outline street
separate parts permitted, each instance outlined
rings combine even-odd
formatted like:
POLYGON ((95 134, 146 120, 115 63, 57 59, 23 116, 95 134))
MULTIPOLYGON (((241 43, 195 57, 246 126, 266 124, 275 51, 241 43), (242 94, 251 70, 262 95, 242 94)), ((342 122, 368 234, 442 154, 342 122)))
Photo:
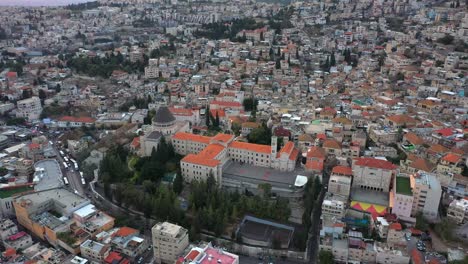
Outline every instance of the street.
MULTIPOLYGON (((85 196, 84 187, 81 182, 81 177, 78 170, 77 172, 71 165, 69 168, 65 168, 63 164, 65 162, 64 158, 60 155, 60 149, 58 149, 57 142, 56 140, 53 140, 53 145, 52 147, 56 155, 56 157, 60 164, 60 166, 62 170, 62 174, 66 177, 67 177, 71 190, 75 190, 80 194, 85 196)), ((66 154, 67 156, 66 152, 62 151, 66 154)))

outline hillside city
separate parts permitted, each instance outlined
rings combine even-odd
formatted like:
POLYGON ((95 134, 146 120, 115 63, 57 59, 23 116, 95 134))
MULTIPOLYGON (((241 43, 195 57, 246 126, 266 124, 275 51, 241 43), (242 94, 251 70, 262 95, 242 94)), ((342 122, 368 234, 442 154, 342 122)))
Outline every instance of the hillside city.
POLYGON ((57 6, 0 6, 0 263, 151 264, 296 264, 301 263, 468 264, 468 1, 445 0, 100 0, 57 6))

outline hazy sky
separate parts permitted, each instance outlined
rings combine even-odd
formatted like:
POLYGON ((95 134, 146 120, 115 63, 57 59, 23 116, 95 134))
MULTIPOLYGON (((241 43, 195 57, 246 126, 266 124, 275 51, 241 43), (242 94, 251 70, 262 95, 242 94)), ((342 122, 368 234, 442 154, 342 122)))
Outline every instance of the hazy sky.
POLYGON ((79 3, 94 1, 92 0, 0 0, 0 6, 52 6, 65 5, 79 3))

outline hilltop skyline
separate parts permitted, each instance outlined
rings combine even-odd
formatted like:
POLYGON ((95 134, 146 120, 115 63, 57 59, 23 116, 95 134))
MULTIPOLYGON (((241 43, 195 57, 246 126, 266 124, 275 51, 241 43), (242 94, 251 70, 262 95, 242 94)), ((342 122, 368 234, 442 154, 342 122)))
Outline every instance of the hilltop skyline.
POLYGON ((91 0, 39 0, 4 0, 0 1, 0 6, 62 6, 72 4, 76 4, 80 3, 91 2, 91 0))

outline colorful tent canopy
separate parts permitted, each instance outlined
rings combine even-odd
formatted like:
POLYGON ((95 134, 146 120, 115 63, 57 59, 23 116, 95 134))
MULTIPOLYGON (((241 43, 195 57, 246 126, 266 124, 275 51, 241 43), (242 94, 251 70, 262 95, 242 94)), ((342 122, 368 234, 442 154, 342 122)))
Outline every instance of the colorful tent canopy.
POLYGON ((351 204, 351 208, 355 209, 356 210, 367 212, 371 214, 374 220, 375 218, 379 216, 384 216, 387 212, 387 208, 384 206, 367 203, 355 201, 352 201, 351 204))

